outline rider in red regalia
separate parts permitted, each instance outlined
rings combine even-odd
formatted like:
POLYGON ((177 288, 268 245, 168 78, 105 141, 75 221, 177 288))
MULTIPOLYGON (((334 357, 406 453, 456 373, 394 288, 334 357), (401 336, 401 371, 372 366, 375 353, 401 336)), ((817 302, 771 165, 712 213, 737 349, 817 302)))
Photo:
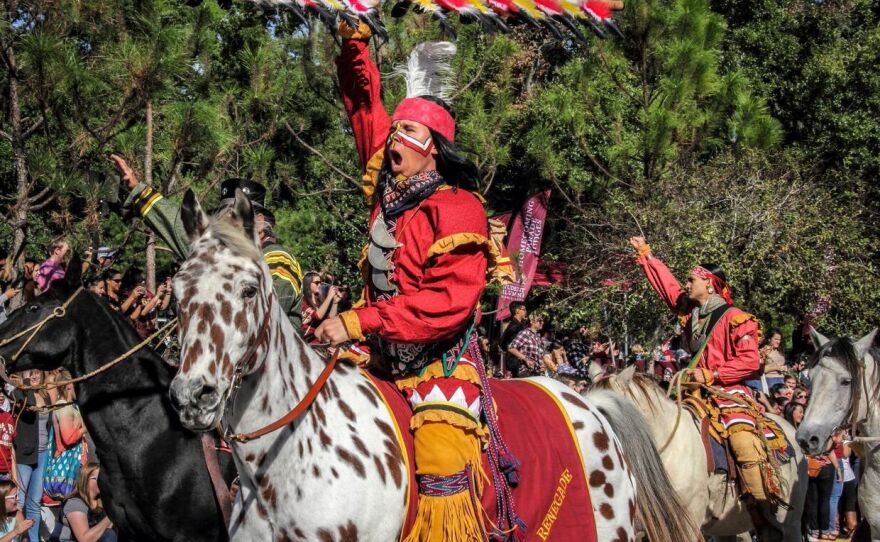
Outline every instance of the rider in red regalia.
POLYGON ((756 520, 766 523, 760 516, 773 513, 775 506, 772 493, 773 482, 764 438, 775 438, 773 433, 765 434, 757 417, 751 390, 743 382, 758 377, 760 362, 758 347, 761 330, 755 317, 735 307, 723 271, 713 264, 701 264, 692 270, 683 289, 663 262, 654 256, 644 238, 635 236, 629 240, 637 254, 636 261, 643 269, 652 287, 673 311, 678 314, 684 335, 682 344, 694 357, 686 375, 688 381, 710 385, 728 396, 711 395, 710 399, 717 411, 723 431, 721 436, 726 436, 738 464, 744 492, 750 495, 751 509, 756 520))
MULTIPOLYGON (((479 505, 481 452, 490 434, 481 421, 483 388, 479 355, 473 355, 476 337, 474 325, 488 270, 498 253, 489 239, 486 215, 480 198, 463 188, 474 181, 479 171, 454 147, 455 120, 444 102, 417 88, 388 117, 380 97, 380 75, 369 54, 369 29, 363 24, 355 31, 342 23, 339 30, 344 39, 337 65, 343 100, 353 129, 357 150, 364 168, 363 189, 371 208, 368 243, 365 248, 362 269, 366 286, 362 304, 323 323, 316 331, 317 339, 337 344, 349 340, 368 340, 414 409, 412 423, 420 498, 416 524, 408 540, 486 540, 487 534, 479 505)), ((450 43, 422 43, 417 52, 427 63, 455 52, 450 43)))

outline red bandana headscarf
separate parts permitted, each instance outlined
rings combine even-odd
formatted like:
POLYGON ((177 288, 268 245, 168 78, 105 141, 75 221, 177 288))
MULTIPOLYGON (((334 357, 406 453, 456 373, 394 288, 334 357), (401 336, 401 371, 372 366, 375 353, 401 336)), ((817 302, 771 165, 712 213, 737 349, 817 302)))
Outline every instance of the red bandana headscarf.
POLYGON ((690 272, 694 275, 705 280, 709 280, 712 287, 718 295, 724 299, 726 303, 732 305, 733 301, 730 290, 725 281, 707 269, 701 266, 697 266, 690 272))
POLYGON ((455 121, 450 113, 440 105, 429 100, 415 97, 405 99, 397 106, 392 117, 392 123, 404 120, 419 122, 445 137, 448 141, 453 142, 455 135, 455 121))

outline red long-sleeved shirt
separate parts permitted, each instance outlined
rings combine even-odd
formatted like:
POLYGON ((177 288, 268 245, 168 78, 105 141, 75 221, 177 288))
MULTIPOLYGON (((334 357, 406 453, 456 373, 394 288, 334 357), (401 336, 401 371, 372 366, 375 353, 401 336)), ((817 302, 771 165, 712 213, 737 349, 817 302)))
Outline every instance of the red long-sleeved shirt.
MULTIPOLYGON (((705 348, 697 366, 711 371, 717 374, 716 383, 725 386, 741 384, 746 380, 758 377, 760 365, 758 346, 760 330, 758 323, 752 316, 737 308, 731 307, 720 319, 712 330, 705 348)), ((643 269, 651 285, 669 307, 679 315, 683 315, 682 310, 689 306, 682 288, 665 264, 648 252, 637 260, 643 269)), ((685 332, 688 339, 691 334, 691 327, 695 322, 688 322, 685 332)))
MULTIPOLYGON (((353 339, 370 333, 394 342, 426 343, 454 338, 463 331, 475 309, 485 286, 488 261, 488 225, 482 204, 476 196, 465 190, 443 186, 418 205, 401 213, 397 218, 396 239, 402 246, 393 252, 391 280, 399 289, 399 294, 389 300, 373 301, 365 295, 366 305, 340 315, 353 339)), ((390 118, 381 101, 379 72, 369 55, 368 40, 355 38, 343 40, 342 52, 336 61, 344 104, 353 129, 357 150, 364 169, 364 192, 372 207, 370 222, 377 219, 379 207, 374 194, 390 125, 390 118)))

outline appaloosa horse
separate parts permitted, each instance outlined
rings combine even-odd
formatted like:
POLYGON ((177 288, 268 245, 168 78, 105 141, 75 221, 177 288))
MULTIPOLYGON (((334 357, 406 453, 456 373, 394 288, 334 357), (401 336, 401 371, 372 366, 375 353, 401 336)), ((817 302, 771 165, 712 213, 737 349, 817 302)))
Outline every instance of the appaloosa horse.
POLYGON ((853 437, 852 448, 862 460, 862 474, 858 488, 858 498, 861 511, 870 527, 872 542, 880 542, 880 405, 880 349, 872 347, 878 329, 856 341, 845 337, 828 339, 812 328, 811 336, 817 351, 810 363, 811 396, 803 420, 797 431, 797 441, 807 454, 819 454, 826 450, 832 434, 839 429, 849 429, 853 437))
MULTIPOLYGON (((174 278, 173 288, 180 303, 181 366, 170 390, 184 426, 203 431, 221 425, 231 431, 254 431, 286 416, 315 386, 327 364, 295 333, 273 294, 269 272, 259 253, 253 231, 253 209, 240 192, 230 213, 209 222, 190 191, 184 198, 181 218, 191 241, 191 255, 174 278)), ((409 479, 392 417, 375 390, 357 368, 340 361, 308 410, 294 421, 258 439, 232 444, 241 479, 241 501, 236 503, 230 534, 233 540, 373 541, 386 542, 397 539, 403 522, 409 479)), ((585 472, 604 482, 590 489, 599 541, 634 541, 636 514, 650 533, 664 533, 655 540, 691 541, 699 537, 697 530, 687 524, 661 468, 650 469, 650 447, 627 455, 597 407, 575 396, 559 382, 543 381, 565 407, 583 451, 585 472), (619 462, 596 450, 595 442, 616 448, 628 458, 619 462), (643 507, 645 496, 654 502, 643 507)), ((530 468, 529 457, 522 457, 524 472, 530 468)))
MULTIPOLYGON (((656 443, 661 448, 661 457, 674 487, 678 492, 691 516, 702 527, 704 535, 711 535, 720 541, 747 532, 753 528, 749 512, 738 498, 738 491, 724 473, 708 474, 705 448, 696 421, 687 409, 680 412, 675 402, 668 398, 665 391, 651 378, 635 372, 635 367, 631 367, 600 382, 599 387, 621 393, 633 401, 647 421, 656 443)), ((801 532, 801 517, 807 489, 806 462, 803 453, 795 449, 795 457, 780 466, 778 473, 783 490, 782 498, 789 507, 780 506, 776 517, 777 525, 784 533, 784 541, 799 542, 803 539, 801 532)), ((789 442, 794 443, 795 429, 779 416, 769 416, 782 427, 789 442)))
MULTIPOLYGON (((195 542, 214 542, 228 539, 226 528, 207 470, 200 436, 183 428, 166 395, 174 372, 151 348, 144 347, 113 368, 76 384, 77 398, 87 428, 94 441, 101 468, 99 483, 103 504, 122 540, 195 542)), ((63 366, 75 377, 87 374, 142 342, 126 317, 118 313, 92 293, 80 289, 79 277, 80 261, 70 263, 68 274, 63 282, 54 282, 51 290, 15 311, 0 327, 0 338, 10 338, 44 320, 43 326, 0 348, 0 352, 9 373, 33 368, 47 371, 63 366), (64 316, 49 317, 69 300, 64 316)), ((221 461, 225 482, 230 483, 235 475, 232 461, 221 461)))

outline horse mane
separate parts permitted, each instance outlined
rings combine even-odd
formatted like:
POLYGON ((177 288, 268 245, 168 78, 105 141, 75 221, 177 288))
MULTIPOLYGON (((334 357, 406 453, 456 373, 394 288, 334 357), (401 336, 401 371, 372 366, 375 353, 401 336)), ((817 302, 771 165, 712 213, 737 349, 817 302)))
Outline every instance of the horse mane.
MULTIPOLYGON (((632 386, 645 400, 645 401, 652 413, 656 413, 656 405, 654 398, 659 392, 662 396, 662 388, 660 388, 659 383, 654 377, 645 373, 636 372, 632 375, 631 382, 631 387, 621 390, 624 394, 634 399, 632 389, 632 386)), ((610 378, 605 378, 595 381, 592 385, 592 389, 615 391, 612 382, 614 375, 610 378)))
POLYGON ((880 397, 880 349, 872 346, 865 355, 870 355, 875 365, 874 380, 873 387, 869 390, 862 385, 863 373, 862 364, 852 340, 847 337, 835 337, 826 342, 808 361, 808 367, 813 370, 823 358, 830 357, 842 364, 844 368, 853 378, 853 391, 849 407, 850 411, 860 398, 863 391, 867 391, 870 395, 867 400, 872 401, 880 397))
POLYGON ((228 213, 219 217, 211 219, 209 228, 211 235, 225 246, 235 253, 258 262, 262 261, 262 254, 252 238, 248 237, 240 222, 228 213))

